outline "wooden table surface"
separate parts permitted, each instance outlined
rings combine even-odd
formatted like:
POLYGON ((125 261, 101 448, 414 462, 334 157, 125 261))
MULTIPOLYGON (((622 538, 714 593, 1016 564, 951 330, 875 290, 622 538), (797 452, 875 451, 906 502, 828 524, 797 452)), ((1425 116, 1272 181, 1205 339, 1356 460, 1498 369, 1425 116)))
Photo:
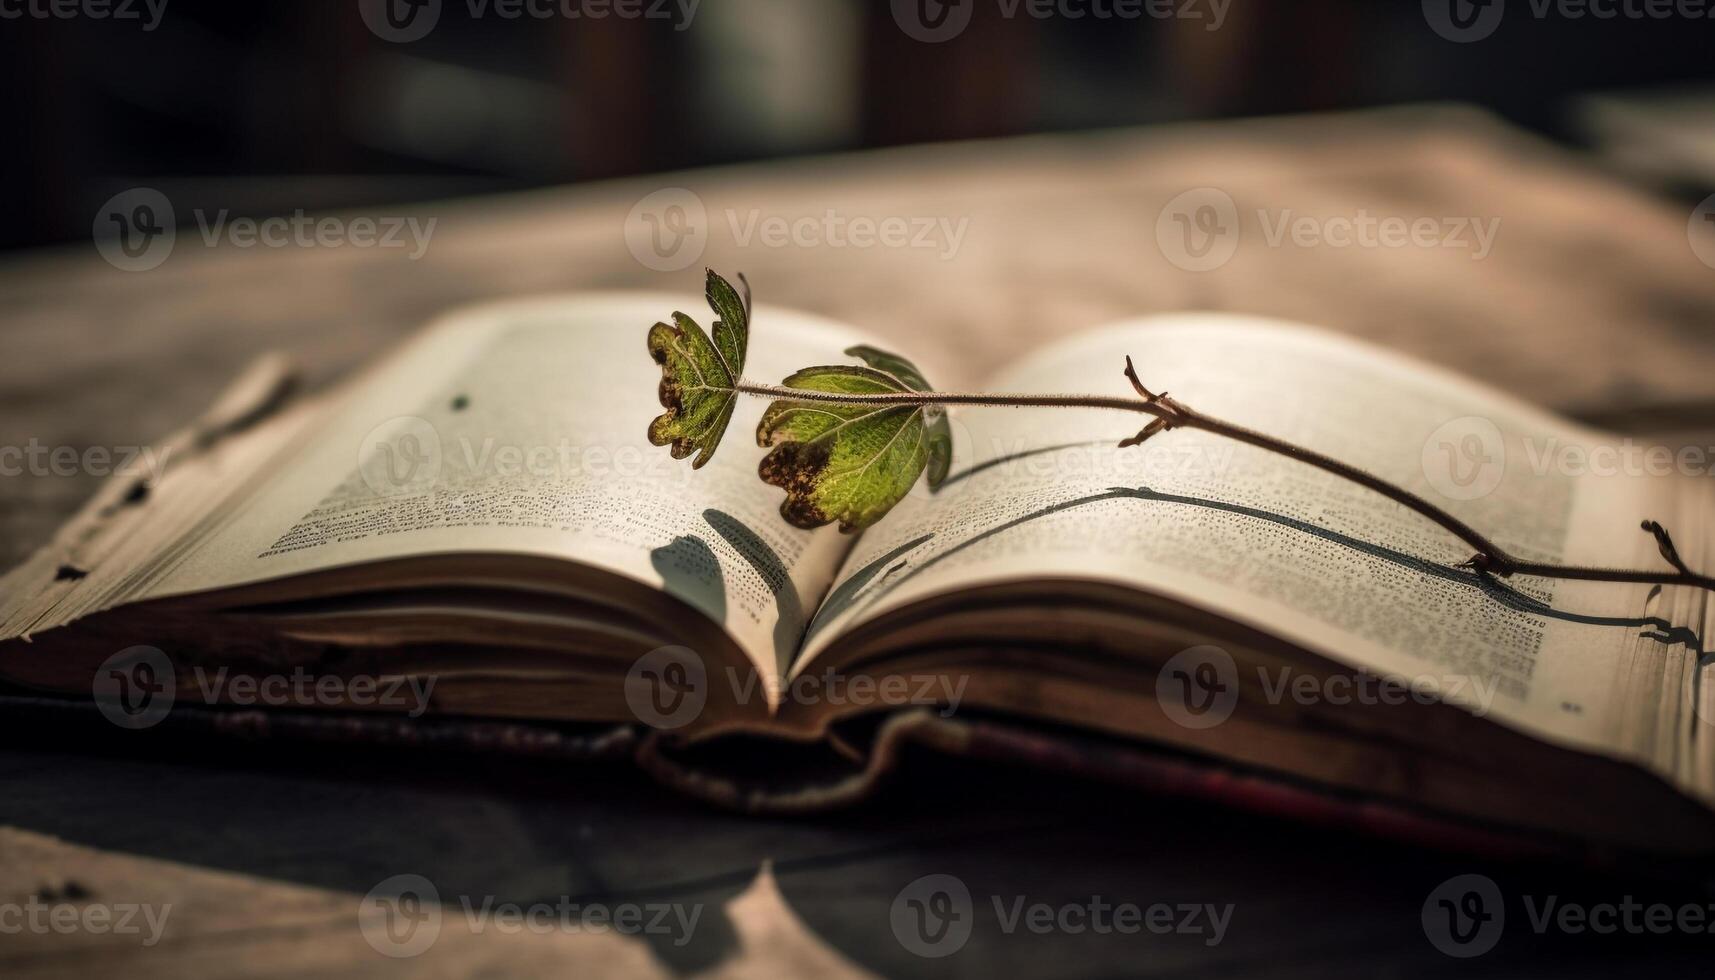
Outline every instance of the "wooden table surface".
MULTIPOLYGON (((1176 309, 1222 309, 1294 318, 1372 339, 1586 418, 1690 440, 1715 430, 1715 271, 1697 260, 1686 235, 1691 206, 1650 196, 1474 111, 1427 106, 1342 116, 1213 124, 912 149, 724 169, 372 212, 436 222, 420 260, 394 249, 209 246, 191 222, 159 269, 123 272, 86 246, 10 256, 0 262, 0 446, 128 447, 160 437, 198 412, 241 365, 268 348, 292 352, 312 385, 325 385, 451 305, 543 291, 633 287, 696 291, 702 265, 747 272, 761 300, 833 315, 886 336, 960 385, 1048 338, 1123 316, 1176 309), (1272 244, 1263 225, 1286 216, 1360 215, 1500 222, 1492 250, 1272 244), (957 249, 770 245, 741 235, 750 219, 821 217, 943 219, 965 227, 957 249), (1188 272, 1170 262, 1156 234, 1164 205, 1197 187, 1216 187, 1236 201, 1242 229, 1234 257, 1214 271, 1188 272), (686 187, 705 208, 707 247, 682 272, 651 269, 626 247, 627 217, 646 194, 686 187)), ((1654 968, 1708 963, 1710 937, 1535 936, 1517 904, 1500 947, 1475 962, 1445 958, 1427 942, 1419 916, 1431 889, 1454 874, 1483 871, 1511 895, 1684 896, 1676 885, 1480 861, 1052 778, 918 758, 873 805, 809 820, 759 819, 721 813, 667 794, 629 770, 495 763, 404 754, 26 730, 0 720, 0 970, 9 975, 273 975, 531 975, 589 970, 691 975, 1255 975, 1604 974, 1635 958, 1654 968), (458 901, 551 902, 674 903, 703 913, 689 941, 596 934, 472 932, 458 901), (1226 937, 1008 933, 993 902, 1083 903, 1232 903, 1226 937), (431 879, 449 910, 435 945, 416 959, 378 955, 358 928, 359 901, 377 882, 407 872, 431 879), (974 895, 976 932, 951 958, 920 958, 895 937, 890 916, 900 889, 927 873, 956 874, 974 895), (132 902, 172 907, 161 942, 143 949, 134 936, 6 932, 5 910, 36 897, 50 906, 132 902)), ((97 486, 95 476, 0 476, 0 565, 23 559, 97 486)))

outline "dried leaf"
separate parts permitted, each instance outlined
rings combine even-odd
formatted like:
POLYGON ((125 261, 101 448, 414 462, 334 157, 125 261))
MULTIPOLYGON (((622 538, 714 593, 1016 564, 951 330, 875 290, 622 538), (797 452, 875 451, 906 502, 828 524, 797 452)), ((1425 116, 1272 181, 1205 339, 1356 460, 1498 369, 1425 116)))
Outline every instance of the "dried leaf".
POLYGON ((692 318, 675 311, 672 325, 660 321, 649 330, 647 341, 649 352, 663 370, 657 396, 667 411, 653 419, 647 435, 653 445, 668 445, 674 459, 697 454, 692 468, 699 468, 711 459, 731 418, 738 396, 736 385, 742 375, 748 344, 749 303, 723 278, 712 270, 707 270, 706 297, 715 315, 712 340, 692 318))

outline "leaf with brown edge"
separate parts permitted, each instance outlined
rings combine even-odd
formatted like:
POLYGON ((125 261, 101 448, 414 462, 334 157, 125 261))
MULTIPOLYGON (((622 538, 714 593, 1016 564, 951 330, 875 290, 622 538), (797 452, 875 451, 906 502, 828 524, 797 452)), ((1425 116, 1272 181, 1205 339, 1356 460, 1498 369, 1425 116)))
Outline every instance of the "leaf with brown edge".
POLYGON ((680 312, 674 312, 672 325, 660 321, 648 330, 647 345, 652 358, 663 368, 657 396, 667 411, 655 418, 649 426, 648 437, 652 444, 669 446, 672 457, 681 459, 696 453, 692 468, 702 467, 714 455, 733 413, 747 350, 749 310, 748 285, 743 296, 712 269, 707 271, 705 295, 715 315, 712 340, 694 320, 680 312))
MULTIPOLYGON (((787 491, 780 509, 785 520, 799 528, 815 528, 837 520, 845 533, 873 525, 903 498, 927 467, 932 487, 944 480, 951 458, 951 436, 945 413, 938 406, 835 403, 783 400, 771 404, 756 431, 759 445, 772 448, 758 468, 763 481, 787 491)), ((802 369, 784 380, 785 387, 842 394, 873 394, 931 390, 920 372, 904 358, 870 347, 854 347, 845 352, 863 359, 869 365, 829 365, 802 369)))

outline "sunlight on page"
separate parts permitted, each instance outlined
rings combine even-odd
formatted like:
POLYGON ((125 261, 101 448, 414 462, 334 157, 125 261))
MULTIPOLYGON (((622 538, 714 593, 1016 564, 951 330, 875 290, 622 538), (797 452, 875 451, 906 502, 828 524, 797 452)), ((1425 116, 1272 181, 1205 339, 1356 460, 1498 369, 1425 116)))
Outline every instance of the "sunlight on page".
MULTIPOLYGON (((1561 739, 1616 752, 1646 753, 1654 735, 1620 745, 1629 714, 1657 710, 1656 702, 1622 703, 1615 677, 1644 607, 1645 587, 1518 579, 1507 602, 1483 595, 1470 575, 1453 569, 1471 550, 1435 526, 1379 495, 1317 470, 1200 431, 1172 430, 1129 450, 1114 445, 1142 425, 1144 417, 1108 412, 976 409, 956 415, 960 451, 947 484, 937 495, 917 491, 854 548, 812 630, 806 662, 854 623, 933 595, 1005 580, 1104 579, 1152 590, 1280 635, 1333 658, 1435 684, 1455 701, 1481 694, 1501 719, 1561 739)), ((1327 452, 1437 500, 1520 555, 1549 560, 1627 565, 1650 561, 1650 547, 1636 522, 1664 501, 1662 487, 1643 481, 1584 481, 1519 465, 1524 436, 1576 443, 1591 435, 1474 385, 1324 334, 1244 318, 1209 314, 1156 318, 1083 336, 1031 356, 990 387, 996 390, 1130 393, 1119 371, 1131 353, 1146 383, 1202 411, 1327 452), (1509 460, 1491 493, 1450 500, 1430 481, 1435 429, 1471 415, 1491 420, 1505 436, 1509 460)))
MULTIPOLYGON (((364 381, 307 449, 151 591, 156 595, 195 591, 374 560, 451 551, 485 551, 555 556, 594 565, 661 587, 724 625, 771 681, 791 661, 808 617, 849 543, 834 531, 800 532, 779 520, 776 495, 758 483, 755 470, 762 453, 752 435, 764 403, 742 398, 718 455, 700 471, 647 442, 647 422, 662 410, 655 396, 660 373, 644 348, 647 327, 677 308, 709 321, 700 296, 538 299, 474 310, 430 330, 379 375, 364 381)), ((829 360, 862 337, 814 317, 764 310, 771 338, 752 352, 752 372, 775 379, 805 363, 829 360)))

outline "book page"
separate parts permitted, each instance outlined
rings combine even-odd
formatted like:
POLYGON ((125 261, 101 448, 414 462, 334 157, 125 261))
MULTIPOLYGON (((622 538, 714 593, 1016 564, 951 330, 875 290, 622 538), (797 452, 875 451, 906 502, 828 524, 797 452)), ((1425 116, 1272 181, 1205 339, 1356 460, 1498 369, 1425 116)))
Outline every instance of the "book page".
MULTIPOLYGON (((358 383, 306 446, 197 541, 186 557, 148 585, 144 597, 198 592, 374 560, 463 551, 547 555, 600 567, 663 589, 721 623, 773 683, 796 652, 806 621, 851 542, 832 529, 802 532, 779 520, 776 495, 758 482, 754 430, 764 406, 760 399, 741 399, 717 455, 699 471, 646 440, 647 424, 662 411, 656 395, 661 371, 646 352, 647 327, 681 309, 709 329, 712 318, 700 296, 600 294, 527 300, 454 313, 358 383)), ((828 320, 759 308, 769 342, 752 346, 749 374, 775 379, 804 364, 836 359, 843 348, 864 339, 828 320)))
MULTIPOLYGON (((1440 528, 1380 495, 1305 465, 1203 432, 1174 429, 1133 448, 1115 448, 1150 418, 1100 410, 979 408, 953 411, 956 453, 952 474, 937 494, 919 488, 854 547, 808 639, 806 662, 846 628, 925 597, 1003 580, 1100 579, 1151 590, 1268 631, 1345 663, 1405 678, 1545 738, 1662 763, 1664 720, 1651 718, 1660 698, 1623 681, 1647 622, 1648 587, 1516 577, 1497 588, 1456 567, 1472 550, 1440 528)), ((1601 437, 1456 377, 1322 332, 1245 317, 1193 313, 1122 324, 1051 347, 1027 358, 988 387, 992 390, 1130 395, 1121 368, 1131 354, 1145 383, 1213 416, 1269 433, 1355 464, 1437 502, 1518 555, 1541 560, 1626 567, 1661 567, 1652 541, 1637 528, 1645 516, 1669 521, 1678 481, 1583 474, 1565 462, 1601 437)))

